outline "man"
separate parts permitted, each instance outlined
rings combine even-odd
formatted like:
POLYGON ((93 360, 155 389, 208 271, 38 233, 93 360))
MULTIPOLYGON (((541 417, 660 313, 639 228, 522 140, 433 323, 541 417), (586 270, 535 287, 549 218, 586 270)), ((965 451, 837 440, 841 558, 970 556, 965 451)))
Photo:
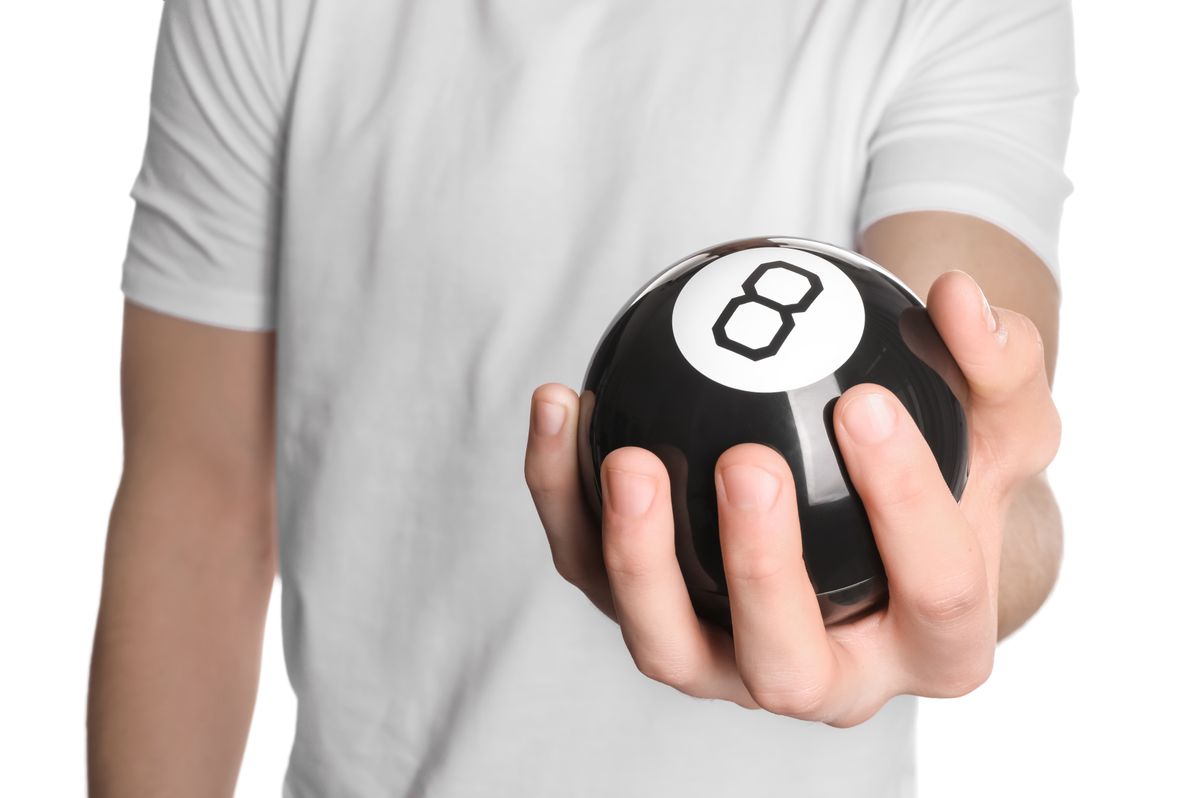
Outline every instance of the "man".
POLYGON ((1069 5, 1062 0, 912 0, 586 3, 543 0, 353 4, 271 0, 167 0, 156 59, 149 134, 126 261, 123 371, 126 465, 111 519, 89 707, 89 776, 94 795, 226 795, 232 792, 253 704, 265 607, 279 561, 287 669, 299 702, 296 730, 286 796, 912 795, 914 695, 960 696, 988 678, 996 641, 1030 618, 1054 584, 1062 533, 1043 471, 1058 445, 1058 418, 1049 394, 1057 330, 1057 225, 1070 186, 1061 169, 1075 90, 1069 5), (960 505, 950 498, 909 418, 886 391, 861 385, 839 400, 834 427, 850 473, 869 510, 893 591, 887 611, 824 630, 803 568, 792 490, 777 456, 754 444, 731 448, 718 465, 721 532, 738 642, 696 621, 674 563, 664 468, 648 451, 621 449, 606 461, 603 531, 581 509, 573 439, 578 410, 572 383, 615 308, 652 274, 685 254, 727 239, 791 234, 859 247, 920 293, 970 384, 971 480, 960 505))

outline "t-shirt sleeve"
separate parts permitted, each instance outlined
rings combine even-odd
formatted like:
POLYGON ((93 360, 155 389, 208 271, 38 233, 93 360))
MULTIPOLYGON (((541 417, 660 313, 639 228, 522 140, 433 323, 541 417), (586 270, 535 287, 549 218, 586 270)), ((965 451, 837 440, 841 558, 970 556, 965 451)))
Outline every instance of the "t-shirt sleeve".
POLYGON ((897 213, 924 210, 942 210, 974 215, 1005 229, 1028 246, 1058 278, 1058 236, 1063 204, 1073 187, 1063 168, 1076 89, 1072 16, 1069 0, 929 0, 914 3, 907 23, 909 47, 906 69, 890 95, 869 145, 868 164, 857 229, 859 235, 875 221, 897 213))
POLYGON ((136 200, 120 286, 126 297, 139 305, 195 321, 236 329, 265 330, 273 328, 277 263, 276 242, 285 111, 289 80, 279 32, 284 29, 271 0, 165 0, 158 36, 151 89, 149 125, 142 165, 129 195, 136 200))

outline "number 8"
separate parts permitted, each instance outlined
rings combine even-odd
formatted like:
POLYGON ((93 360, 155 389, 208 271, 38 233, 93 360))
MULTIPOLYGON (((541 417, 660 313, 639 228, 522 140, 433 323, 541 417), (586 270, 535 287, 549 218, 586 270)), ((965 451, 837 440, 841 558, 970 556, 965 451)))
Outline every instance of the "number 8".
POLYGON ((755 270, 742 284, 743 294, 732 299, 725 307, 712 328, 716 344, 721 347, 754 361, 762 360, 777 353, 795 326, 794 315, 805 311, 823 290, 820 278, 810 271, 783 261, 772 261, 758 266, 755 270), (768 344, 760 347, 752 347, 732 339, 725 328, 738 309, 746 304, 758 304, 777 312, 780 320, 780 326, 768 344), (757 281, 773 269, 784 269, 807 279, 809 287, 797 302, 785 304, 761 295, 756 288, 757 281))

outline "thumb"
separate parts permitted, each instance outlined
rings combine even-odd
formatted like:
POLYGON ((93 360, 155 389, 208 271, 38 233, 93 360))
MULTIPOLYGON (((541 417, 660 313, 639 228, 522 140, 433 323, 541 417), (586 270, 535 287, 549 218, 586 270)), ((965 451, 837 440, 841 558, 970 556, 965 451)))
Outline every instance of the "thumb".
POLYGON ((1015 480, 1043 471, 1057 451, 1060 435, 1060 420, 1050 393, 1041 335, 1033 321, 1013 310, 991 307, 979 285, 966 272, 950 271, 938 278, 930 288, 928 306, 929 315, 968 384, 967 411, 974 444, 983 456, 990 456, 1015 480))

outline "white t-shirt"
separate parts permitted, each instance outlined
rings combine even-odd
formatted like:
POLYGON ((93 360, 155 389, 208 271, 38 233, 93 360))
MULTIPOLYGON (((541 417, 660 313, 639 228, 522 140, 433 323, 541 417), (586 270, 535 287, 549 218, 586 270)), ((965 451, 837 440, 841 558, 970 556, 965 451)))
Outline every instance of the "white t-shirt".
POLYGON ((631 293, 677 258, 723 240, 762 235, 796 235, 853 247, 865 226, 894 212, 940 208, 987 218, 1024 240, 1054 270, 1061 204, 1072 188, 1061 169, 1075 91, 1070 10, 1066 0, 755 0, 505 0, 165 0, 144 164, 131 191, 136 203, 122 285, 130 301, 215 326, 278 331, 278 477, 284 640, 298 716, 286 796, 897 796, 913 794, 915 698, 897 698, 869 722, 847 731, 684 695, 637 672, 615 625, 556 573, 521 473, 530 391, 544 381, 578 384, 598 336, 631 293))

